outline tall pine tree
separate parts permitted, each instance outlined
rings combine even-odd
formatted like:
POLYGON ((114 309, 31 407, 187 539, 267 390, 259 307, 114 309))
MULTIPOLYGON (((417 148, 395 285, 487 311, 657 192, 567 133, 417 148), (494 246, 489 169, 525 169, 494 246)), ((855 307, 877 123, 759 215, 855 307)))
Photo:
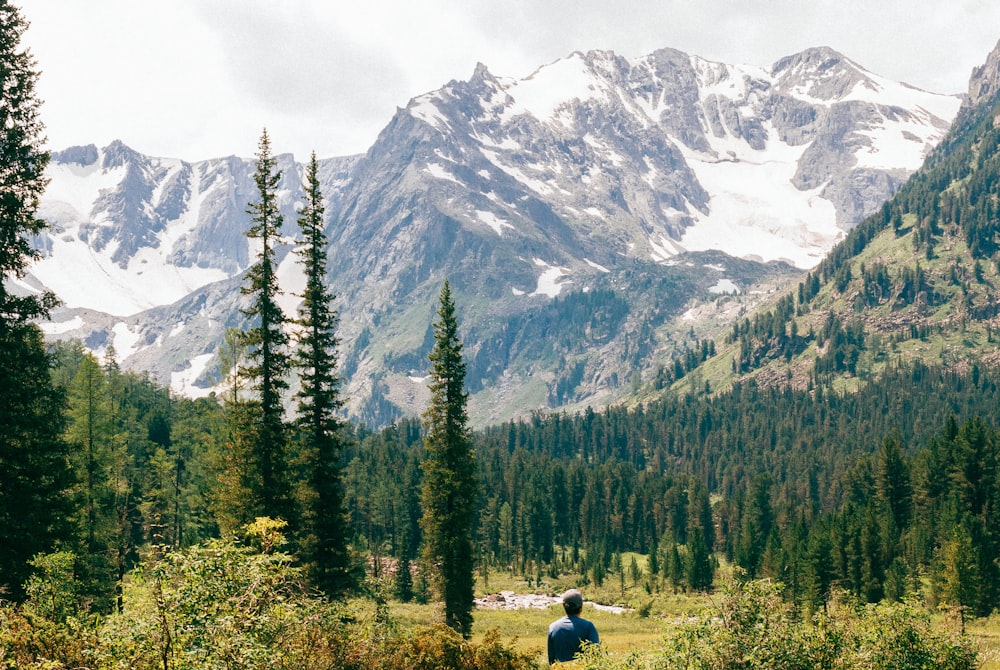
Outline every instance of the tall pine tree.
POLYGON ((235 425, 233 447, 243 453, 234 455, 233 461, 239 469, 239 483, 247 498, 235 517, 244 524, 259 516, 279 518, 294 524, 295 516, 288 466, 287 447, 288 430, 284 420, 283 394, 288 388, 287 376, 290 370, 289 337, 285 330, 287 319, 278 302, 280 292, 275 254, 283 221, 278 205, 277 192, 280 176, 266 129, 259 140, 254 179, 258 193, 258 201, 250 203, 248 211, 252 224, 245 235, 259 244, 256 261, 247 271, 242 293, 252 298, 251 304, 242 311, 252 325, 243 333, 241 344, 246 347, 246 360, 238 372, 249 395, 245 402, 236 402, 239 420, 235 425))
POLYGON ((51 361, 46 352, 40 329, 28 320, 46 316, 56 302, 51 293, 24 296, 10 292, 11 280, 23 277, 30 262, 38 256, 30 241, 47 227, 37 216, 39 201, 47 183, 44 173, 50 156, 43 148, 44 136, 35 89, 38 77, 32 56, 20 43, 27 24, 13 3, 2 0, 0 4, 0 427, 0 588, 16 599, 23 595, 22 586, 30 571, 27 562, 34 554, 47 551, 69 534, 70 501, 66 494, 72 480, 66 445, 61 439, 63 398, 51 381, 51 361))
POLYGON ((457 321, 449 282, 445 281, 440 297, 439 319, 434 325, 435 345, 429 357, 432 364, 430 383, 431 398, 423 417, 426 427, 424 472, 425 476, 422 499, 424 514, 421 522, 424 540, 423 560, 434 572, 434 584, 444 603, 446 624, 466 637, 471 634, 474 578, 473 573, 473 529, 478 491, 478 483, 466 408, 467 396, 464 386, 466 367, 462 357, 462 344, 457 332, 457 321))
POLYGON ((303 246, 299 252, 305 270, 306 282, 298 323, 300 328, 295 363, 300 371, 301 388, 296 396, 298 403, 296 424, 301 442, 301 460, 305 468, 303 487, 301 545, 316 585, 329 596, 342 593, 351 587, 350 557, 347 544, 347 519, 343 502, 342 455, 345 437, 344 428, 337 414, 343 405, 337 368, 338 329, 339 315, 333 304, 335 297, 328 288, 326 279, 327 239, 323 231, 324 209, 318 174, 318 163, 314 151, 306 169, 305 204, 298 217, 303 246))

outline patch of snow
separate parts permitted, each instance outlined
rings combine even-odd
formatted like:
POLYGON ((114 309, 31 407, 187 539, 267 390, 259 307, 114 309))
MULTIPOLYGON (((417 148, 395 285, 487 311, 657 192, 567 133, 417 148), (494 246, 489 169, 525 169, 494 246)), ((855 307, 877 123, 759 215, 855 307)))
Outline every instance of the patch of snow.
POLYGON ((572 279, 561 283, 561 278, 569 273, 568 269, 563 267, 553 266, 535 257, 534 261, 535 265, 545 268, 539 277, 536 289, 531 295, 546 295, 549 297, 555 297, 561 293, 563 286, 567 283, 571 283, 572 279))
POLYGON ((485 179, 490 179, 491 175, 489 171, 484 169, 481 169, 476 173, 480 176, 485 179))
POLYGON ((117 362, 121 363, 128 358, 138 350, 138 344, 141 338, 140 333, 134 333, 125 322, 117 322, 112 329, 113 337, 112 341, 115 349, 117 362))
POLYGON ((435 178, 454 182, 458 184, 462 183, 441 165, 437 163, 429 163, 423 170, 435 178))
POLYGON ((504 227, 516 230, 515 226, 501 219, 491 212, 480 210, 476 210, 475 212, 478 219, 495 231, 498 236, 502 236, 504 227))
POLYGON ((512 287, 511 290, 512 290, 512 294, 516 296, 521 296, 525 295, 525 292, 515 287, 512 287))
POLYGON ((84 325, 83 317, 77 316, 67 321, 59 322, 43 321, 38 324, 43 333, 47 335, 56 335, 66 333, 81 327, 84 325))
POLYGON ((513 99, 515 103, 506 109, 503 120, 508 121, 519 114, 528 114, 543 122, 557 121, 564 125, 571 123, 571 119, 565 115, 557 115, 556 112, 569 101, 583 102, 595 99, 607 100, 603 82, 597 78, 580 53, 575 53, 570 56, 538 69, 529 77, 516 81, 505 90, 513 99))
POLYGON ((919 108, 916 115, 896 115, 895 119, 883 118, 880 124, 865 131, 859 131, 861 135, 871 138, 873 145, 859 148, 855 153, 857 166, 862 168, 885 169, 919 166, 931 149, 939 143, 947 130, 925 111, 919 108))
POLYGON ((709 61, 698 56, 690 56, 690 63, 698 75, 700 100, 704 102, 712 95, 733 100, 741 100, 746 98, 748 92, 747 81, 763 80, 770 83, 773 79, 769 72, 763 67, 744 65, 729 65, 717 62, 709 61))
POLYGON ((947 95, 928 92, 903 83, 895 82, 864 70, 865 75, 874 83, 874 88, 863 81, 857 83, 851 91, 841 99, 845 101, 862 101, 888 107, 899 107, 912 110, 920 109, 947 123, 953 121, 961 105, 961 97, 957 95, 947 95))
POLYGON ((419 377, 413 376, 408 376, 408 379, 413 382, 421 384, 425 383, 428 378, 428 376, 419 377))
POLYGON ((77 224, 88 221, 95 202, 102 192, 116 187, 124 178, 127 168, 123 166, 107 169, 101 167, 101 158, 89 166, 66 163, 50 163, 46 170, 46 175, 50 180, 45 193, 44 201, 39 214, 53 225, 77 224), (62 216, 51 217, 51 210, 61 210, 62 216))
POLYGON ((101 252, 96 252, 81 241, 52 238, 52 254, 32 264, 30 272, 50 290, 57 294, 67 307, 92 309, 117 316, 129 316, 156 306, 171 304, 200 287, 228 277, 222 270, 201 268, 185 268, 172 265, 160 250, 147 247, 139 250, 125 269, 111 261, 111 245, 101 252))
POLYGON ((598 217, 602 217, 603 215, 601 211, 595 207, 591 206, 584 209, 585 212, 593 216, 598 217))
POLYGON ((601 265, 586 258, 583 260, 590 266, 600 271, 605 273, 609 273, 610 271, 609 269, 601 265))
POLYGON ((519 168, 511 166, 505 165, 500 158, 495 152, 485 149, 480 149, 481 153, 497 167, 532 190, 542 195, 549 195, 554 191, 550 186, 539 180, 530 177, 524 174, 519 168))
POLYGON ((179 322, 181 323, 176 324, 167 337, 173 337, 179 334, 184 330, 186 324, 183 322, 179 322))
POLYGON ((615 151, 605 143, 588 132, 583 138, 584 142, 596 150, 601 155, 608 159, 611 164, 616 167, 620 167, 625 161, 624 157, 615 151))
POLYGON ((651 257, 655 262, 663 262, 684 251, 684 249, 673 240, 662 233, 655 236, 650 236, 648 241, 652 250, 651 257))
POLYGON ((296 318, 299 306, 302 302, 301 296, 305 290, 307 280, 299 254, 294 251, 289 251, 279 264, 276 273, 280 291, 277 297, 276 302, 287 318, 296 318))
POLYGON ((708 214, 693 212, 694 224, 686 229, 680 243, 683 248, 694 251, 717 249, 736 257, 756 257, 765 261, 786 260, 803 269, 813 268, 844 234, 837 225, 834 204, 820 196, 823 186, 811 191, 799 191, 792 183, 801 156, 807 146, 791 146, 779 140, 773 128, 766 126, 769 136, 765 151, 756 151, 739 138, 708 138, 716 155, 708 155, 691 150, 681 143, 676 145, 706 191, 712 194, 708 214), (718 160, 718 155, 730 156, 730 160, 718 160))
POLYGON ((681 317, 683 321, 694 321, 696 318, 695 313, 692 307, 683 313, 682 317, 681 317))
POLYGON ((435 92, 414 98, 408 109, 412 116, 423 121, 436 129, 449 128, 446 117, 434 103, 434 101, 437 96, 435 92))
POLYGON ((200 377, 213 357, 211 353, 197 355, 191 360, 186 368, 180 371, 175 371, 171 373, 170 387, 172 391, 189 398, 207 397, 213 389, 195 386, 194 382, 200 377))
POLYGON ((737 294, 741 292, 739 288, 735 283, 728 279, 722 278, 715 285, 709 288, 709 292, 716 294, 737 294))
POLYGON ((509 151, 521 151, 521 145, 515 140, 509 137, 505 137, 498 143, 488 136, 484 135, 480 135, 476 133, 475 138, 481 145, 497 149, 509 151))

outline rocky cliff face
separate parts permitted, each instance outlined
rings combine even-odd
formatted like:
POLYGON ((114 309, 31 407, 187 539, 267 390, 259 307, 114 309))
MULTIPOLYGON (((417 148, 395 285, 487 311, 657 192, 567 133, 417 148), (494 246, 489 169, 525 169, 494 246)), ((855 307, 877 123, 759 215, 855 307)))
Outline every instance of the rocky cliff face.
POLYGON ((985 63, 974 69, 970 77, 969 92, 963 103, 963 108, 973 108, 979 106, 1000 93, 1000 41, 989 55, 985 63))
MULTIPOLYGON (((421 408, 433 303, 444 277, 450 278, 459 300, 474 391, 472 412, 482 422, 536 409, 605 399, 688 345, 696 313, 725 322, 753 299, 746 290, 815 264, 848 228, 881 204, 941 138, 958 108, 958 99, 926 93, 878 78, 833 50, 820 48, 787 57, 767 69, 714 63, 667 48, 633 61, 609 52, 574 53, 518 81, 495 76, 480 64, 469 81, 452 81, 401 108, 364 156, 324 160, 322 176, 329 214, 330 274, 342 314, 343 365, 354 412, 374 421, 421 408)), ((55 153, 42 212, 54 228, 38 245, 46 251, 23 290, 48 286, 67 302, 50 334, 82 336, 96 348, 113 343, 126 365, 142 366, 185 392, 212 385, 214 352, 225 326, 238 324, 239 276, 253 255, 245 238, 247 203, 254 198, 252 161, 233 157, 196 163, 149 158, 117 143, 105 148, 79 147, 55 153)), ((290 156, 281 156, 281 201, 291 246, 302 171, 290 156)), ((281 256, 289 313, 295 309, 296 267, 292 256, 281 256)))

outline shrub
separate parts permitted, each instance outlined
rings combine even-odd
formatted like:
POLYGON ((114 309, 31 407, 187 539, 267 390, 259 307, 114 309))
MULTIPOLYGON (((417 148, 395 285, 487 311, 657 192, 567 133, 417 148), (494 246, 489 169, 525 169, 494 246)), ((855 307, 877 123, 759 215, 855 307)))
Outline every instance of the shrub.
POLYGON ((486 667, 492 670, 522 670, 536 668, 533 655, 515 650, 501 643, 497 631, 490 631, 481 644, 472 643, 447 626, 439 625, 401 635, 387 646, 381 663, 371 668, 394 668, 410 670, 435 670, 439 669, 460 670, 478 670, 486 667))
POLYGON ((817 668, 836 670, 972 670, 978 667, 977 654, 968 639, 934 630, 926 612, 910 604, 888 603, 862 606, 835 605, 829 613, 816 615, 812 620, 803 621, 796 610, 782 599, 779 585, 759 581, 733 582, 725 587, 721 607, 689 622, 669 625, 662 645, 646 653, 633 652, 623 657, 614 657, 596 646, 584 652, 583 667, 589 670, 798 670, 817 668))

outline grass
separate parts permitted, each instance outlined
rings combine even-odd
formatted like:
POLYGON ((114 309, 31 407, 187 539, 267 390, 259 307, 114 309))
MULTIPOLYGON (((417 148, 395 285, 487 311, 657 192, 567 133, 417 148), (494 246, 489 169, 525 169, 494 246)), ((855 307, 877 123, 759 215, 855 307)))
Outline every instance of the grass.
MULTIPOLYGON (((607 605, 624 605, 634 610, 621 614, 596 609, 586 604, 582 615, 594 623, 601 637, 603 647, 614 654, 655 648, 661 640, 667 626, 678 618, 697 614, 716 604, 712 595, 675 592, 668 587, 661 591, 647 592, 643 582, 636 584, 626 577, 624 593, 619 575, 613 574, 599 587, 591 583, 580 586, 580 575, 561 575, 557 580, 544 575, 540 584, 505 571, 493 571, 485 582, 480 574, 476 583, 476 597, 502 592, 558 594, 569 588, 579 587, 583 591, 585 600, 607 605)), ((564 615, 561 605, 555 604, 545 609, 496 610, 480 609, 474 610, 473 642, 482 642, 489 631, 498 630, 504 640, 516 639, 514 646, 535 656, 540 667, 547 667, 546 637, 549 624, 564 615)), ((440 606, 433 604, 422 605, 391 602, 390 609, 391 616, 402 629, 442 622, 440 606)), ((621 562, 627 567, 634 556, 639 567, 645 572, 647 559, 644 555, 624 553, 621 562)))
POLYGON ((966 624, 966 633, 977 643, 979 650, 982 670, 1000 670, 1000 615, 995 614, 986 618, 974 620, 966 624))
MULTIPOLYGON (((583 616, 596 624, 604 648, 613 655, 656 650, 669 626, 674 622, 718 608, 720 596, 713 594, 674 592, 668 587, 648 593, 642 583, 635 585, 627 578, 623 596, 620 576, 612 573, 600 588, 591 583, 582 587, 585 599, 603 604, 625 604, 635 610, 621 614, 598 610, 589 605, 585 606, 583 616)), ((503 641, 513 640, 516 649, 532 654, 540 668, 547 667, 545 647, 547 630, 550 623, 563 615, 561 606, 556 604, 543 609, 498 610, 480 609, 474 610, 473 642, 482 642, 489 631, 498 630, 503 641)), ((480 576, 476 585, 476 597, 502 592, 556 594, 578 585, 579 575, 565 575, 555 579, 543 577, 540 585, 508 572, 491 572, 487 583, 480 576)), ((1000 614, 967 622, 965 632, 977 644, 983 670, 1000 670, 1000 614)), ((442 621, 440 606, 435 604, 420 605, 392 602, 389 606, 392 618, 400 628, 414 628, 442 621)), ((960 624, 953 618, 938 616, 934 618, 941 630, 957 631, 960 624)), ((645 556, 635 555, 640 568, 645 569, 645 556)), ((629 565, 632 555, 624 554, 623 563, 629 565)), ((727 566, 721 566, 720 573, 728 573, 727 566)))
MULTIPOLYGON (((545 610, 476 610, 473 631, 473 641, 481 641, 487 631, 496 629, 508 638, 517 637, 516 648, 534 653, 540 666, 546 666, 546 637, 549 623, 563 616, 562 606, 554 605, 545 610)), ((639 649, 651 649, 660 641, 665 623, 663 619, 652 617, 642 618, 633 613, 619 615, 585 606, 582 616, 593 622, 597 628, 604 647, 613 652, 623 652, 639 649)))

